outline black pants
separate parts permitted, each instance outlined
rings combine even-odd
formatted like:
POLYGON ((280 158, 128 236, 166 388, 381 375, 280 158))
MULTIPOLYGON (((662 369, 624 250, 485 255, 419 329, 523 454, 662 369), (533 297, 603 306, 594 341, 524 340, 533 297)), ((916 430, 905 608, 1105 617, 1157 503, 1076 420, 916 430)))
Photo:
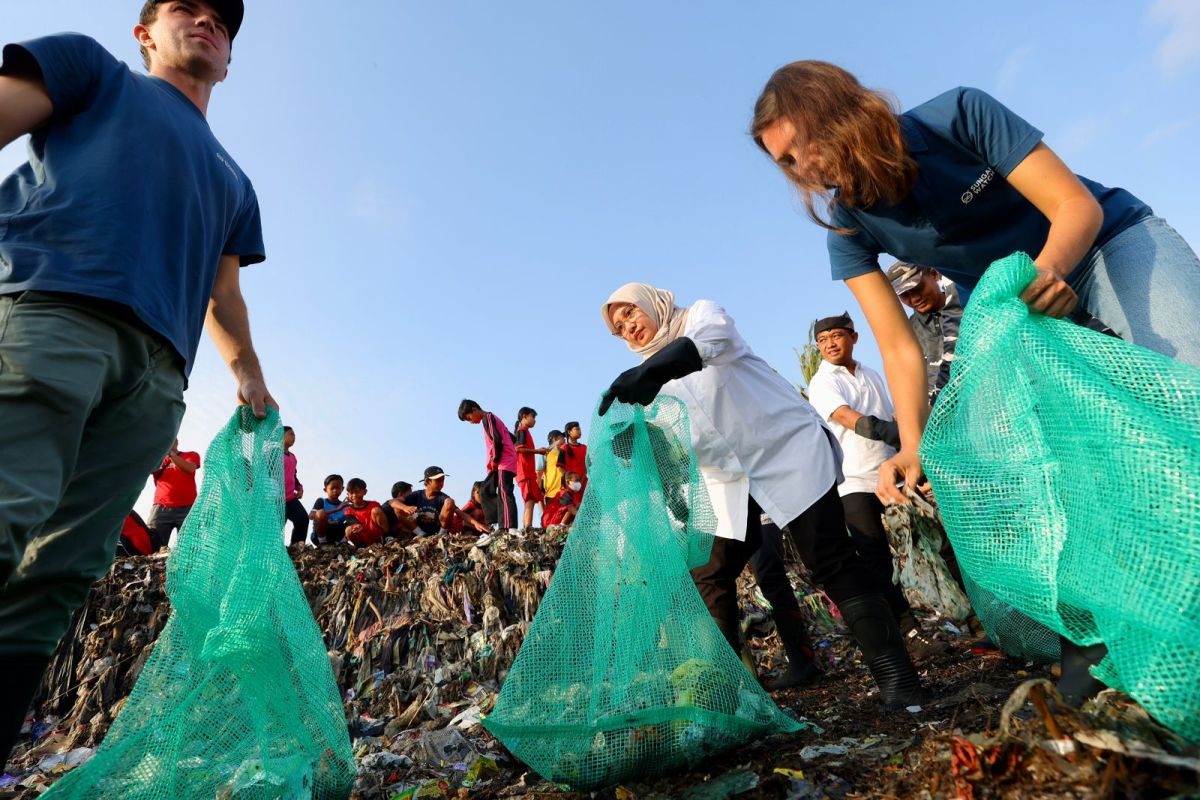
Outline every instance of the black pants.
POLYGON ((497 524, 502 529, 514 529, 519 527, 519 518, 517 514, 517 505, 514 492, 515 474, 504 470, 499 470, 497 487, 498 491, 497 504, 497 524))
POLYGON ((293 499, 286 502, 285 507, 285 518, 292 523, 292 529, 290 541, 292 545, 306 541, 310 521, 307 512, 299 499, 293 499))
POLYGON ((859 492, 845 495, 841 499, 850 536, 858 552, 881 581, 880 589, 898 619, 912 612, 900 586, 893 579, 893 557, 882 521, 883 504, 873 492, 859 492))
POLYGON ((169 507, 158 505, 153 505, 148 525, 151 531, 151 539, 152 547, 156 550, 168 546, 171 534, 177 529, 181 530, 188 514, 192 506, 169 507))
MULTIPOLYGON (((880 592, 879 581, 860 556, 848 537, 843 507, 834 485, 817 501, 785 527, 815 583, 822 588, 835 604, 855 596, 880 592)), ((711 557, 707 564, 692 571, 692 577, 706 606, 735 650, 740 647, 739 617, 736 593, 736 579, 751 558, 762 546, 763 537, 759 506, 751 499, 745 542, 722 538, 715 539, 711 557)), ((777 586, 773 578, 770 582, 774 594, 777 586)), ((790 602, 799 609, 793 594, 790 602)))
MULTIPOLYGON (((799 614, 800 610, 796 596, 787 574, 782 530, 774 524, 761 524, 760 547, 750 556, 749 564, 754 573, 756 581, 765 598, 770 604, 774 614, 789 613, 799 614)), ((761 511, 756 503, 751 499, 750 517, 757 514, 761 520, 761 511)), ((748 519, 748 530, 752 522, 748 519)))

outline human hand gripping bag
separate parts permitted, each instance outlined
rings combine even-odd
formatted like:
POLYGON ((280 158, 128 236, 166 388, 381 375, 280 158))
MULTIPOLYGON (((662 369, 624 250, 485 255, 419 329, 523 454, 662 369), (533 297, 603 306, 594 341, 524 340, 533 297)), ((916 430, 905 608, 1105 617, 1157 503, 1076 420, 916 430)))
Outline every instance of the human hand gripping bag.
POLYGON ((802 726, 779 710, 724 639, 695 588, 689 570, 708 562, 716 521, 692 450, 686 408, 677 398, 663 396, 647 408, 616 403, 603 417, 594 416, 590 428, 588 489, 554 575, 485 727, 517 756, 549 781, 587 790, 689 767, 707 757, 763 735, 797 730, 802 726))
POLYGON ((1109 653, 1092 671, 1106 685, 1127 692, 1160 722, 1194 743, 1200 741, 1200 472, 1200 369, 1090 329, 1030 312, 1018 295, 1036 274, 1031 258, 1021 252, 991 265, 973 293, 962 322, 951 378, 934 408, 919 451, 984 628, 1008 650, 1045 642, 1044 628, 1085 646, 1103 642, 1109 653))
POLYGON ((283 544, 283 433, 277 410, 269 409, 265 419, 257 420, 248 407, 241 407, 208 447, 203 486, 168 561, 166 590, 172 605, 171 615, 121 712, 92 760, 56 782, 47 796, 54 798, 115 798, 145 800, 192 797, 241 798, 346 798, 354 785, 355 769, 342 705, 322 637, 283 544))

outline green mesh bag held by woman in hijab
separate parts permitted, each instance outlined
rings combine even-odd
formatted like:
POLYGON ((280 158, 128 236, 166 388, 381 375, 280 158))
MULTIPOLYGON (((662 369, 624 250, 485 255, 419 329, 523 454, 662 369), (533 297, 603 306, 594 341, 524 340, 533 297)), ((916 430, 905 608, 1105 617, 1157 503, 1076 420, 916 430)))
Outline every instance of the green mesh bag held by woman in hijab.
POLYGON ((1005 630, 1005 626, 1043 625, 1081 646, 1104 643, 1108 655, 1091 670, 1096 678, 1133 696, 1155 718, 1191 741, 1200 741, 1200 369, 1086 328, 1030 312, 1018 295, 1036 274, 1029 256, 1017 254, 991 265, 976 288, 963 319, 951 380, 934 407, 920 450, 963 573, 998 604, 976 606, 985 627, 1001 641, 1045 643, 1035 630, 1005 630))
POLYGON ((551 583, 491 713, 483 723, 507 748, 547 779, 585 790, 689 766, 705 757, 763 735, 801 728, 778 709, 732 650, 705 607, 688 571, 708 561, 716 522, 692 449, 685 405, 673 397, 660 397, 648 408, 617 403, 602 417, 594 417, 590 429, 588 490, 551 583))
POLYGON ((260 422, 243 406, 209 445, 202 489, 180 533, 179 544, 168 561, 166 589, 173 611, 130 695, 94 758, 53 785, 49 797, 145 799, 204 798, 347 798, 356 775, 343 710, 323 640, 283 544, 283 431, 274 409, 260 422))

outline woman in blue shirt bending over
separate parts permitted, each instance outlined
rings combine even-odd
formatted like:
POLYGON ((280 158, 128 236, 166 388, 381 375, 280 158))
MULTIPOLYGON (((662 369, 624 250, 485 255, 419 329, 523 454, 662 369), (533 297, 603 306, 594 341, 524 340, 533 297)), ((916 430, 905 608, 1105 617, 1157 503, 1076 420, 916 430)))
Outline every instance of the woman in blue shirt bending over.
POLYGON ((1144 203, 1124 189, 1106 187, 1075 174, 1041 141, 1043 133, 981 90, 959 87, 898 115, 883 94, 863 87, 853 75, 825 61, 798 61, 780 68, 771 77, 756 103, 751 133, 799 191, 812 220, 826 229, 833 277, 847 282, 878 340, 903 442, 900 451, 880 469, 880 499, 904 501, 894 482, 901 474, 911 487, 921 473, 917 452, 927 412, 921 351, 877 258, 882 252, 911 263, 932 265, 958 285, 973 288, 989 264, 1020 250, 1034 257, 1037 275, 1020 296, 1033 311, 1062 318, 1080 305, 1126 340, 1200 367, 1200 261, 1185 241, 1144 203))
POLYGON ((1185 241, 1144 203, 1124 189, 1106 187, 1074 174, 1042 140, 1043 133, 981 90, 959 87, 899 115, 881 93, 863 87, 854 76, 833 64, 801 60, 778 69, 769 79, 755 106, 751 134, 797 188, 813 221, 826 229, 833 278, 844 280, 856 297, 879 343, 903 444, 895 457, 882 464, 877 491, 883 501, 905 499, 894 483, 900 477, 912 488, 921 472, 917 451, 928 412, 921 351, 877 257, 885 252, 903 261, 933 266, 956 283, 972 289, 990 263, 1022 250, 1033 257, 1037 272, 1020 297, 1034 311, 1061 318, 1079 306, 1111 327, 1121 338, 1200 367, 1200 261, 1185 241))

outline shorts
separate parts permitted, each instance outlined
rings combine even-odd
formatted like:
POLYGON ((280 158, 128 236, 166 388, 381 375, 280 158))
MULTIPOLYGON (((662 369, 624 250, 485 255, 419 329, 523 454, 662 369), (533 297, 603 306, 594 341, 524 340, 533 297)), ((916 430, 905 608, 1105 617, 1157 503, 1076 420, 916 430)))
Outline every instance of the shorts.
POLYGON ((526 502, 532 501, 536 503, 541 503, 545 498, 542 490, 539 485, 536 477, 530 478, 521 478, 518 482, 523 500, 526 502))
POLYGON ((331 544, 345 540, 345 529, 348 523, 345 517, 339 520, 327 522, 326 535, 325 543, 331 544))

